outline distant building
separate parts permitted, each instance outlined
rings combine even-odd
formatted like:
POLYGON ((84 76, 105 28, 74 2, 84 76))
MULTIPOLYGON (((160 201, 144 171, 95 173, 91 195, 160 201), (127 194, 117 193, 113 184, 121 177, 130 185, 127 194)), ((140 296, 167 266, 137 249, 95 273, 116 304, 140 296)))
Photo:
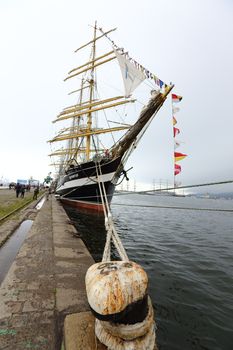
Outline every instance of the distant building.
POLYGON ((36 187, 39 186, 40 183, 39 180, 31 179, 28 181, 30 186, 32 187, 36 187))
POLYGON ((26 185, 24 186, 28 185, 28 180, 18 179, 17 178, 17 183, 21 184, 22 185, 26 185))
POLYGON ((24 186, 30 185, 31 187, 35 187, 39 186, 40 183, 39 180, 31 179, 27 180, 23 179, 17 179, 17 183, 21 184, 22 185, 26 185, 24 186))

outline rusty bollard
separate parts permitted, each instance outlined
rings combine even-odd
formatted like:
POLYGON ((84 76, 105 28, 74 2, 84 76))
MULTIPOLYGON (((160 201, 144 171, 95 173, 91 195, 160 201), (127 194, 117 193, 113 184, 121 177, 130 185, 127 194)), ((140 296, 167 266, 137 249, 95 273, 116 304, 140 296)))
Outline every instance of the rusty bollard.
POLYGON ((146 273, 140 265, 130 261, 111 261, 93 264, 88 270, 86 276, 86 288, 88 301, 92 312, 96 318, 95 325, 95 333, 100 342, 105 345, 111 350, 153 350, 155 345, 155 324, 152 304, 147 292, 148 288, 148 278, 146 273))

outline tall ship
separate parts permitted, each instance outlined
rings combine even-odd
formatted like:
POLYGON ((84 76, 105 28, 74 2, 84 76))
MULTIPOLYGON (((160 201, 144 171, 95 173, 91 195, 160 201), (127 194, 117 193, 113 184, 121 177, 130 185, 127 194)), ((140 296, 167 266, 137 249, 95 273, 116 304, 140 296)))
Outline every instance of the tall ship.
POLYGON ((167 85, 154 74, 129 56, 128 52, 116 45, 110 36, 117 28, 105 31, 96 24, 92 27, 93 36, 90 41, 75 50, 75 54, 83 63, 70 70, 65 80, 73 83, 69 96, 73 99, 69 106, 63 109, 52 123, 61 126, 54 137, 50 140, 52 163, 56 169, 56 193, 64 204, 96 211, 103 212, 103 202, 107 200, 110 205, 116 187, 127 174, 125 168, 128 157, 137 146, 153 118, 162 106, 174 85, 167 85), (100 183, 105 193, 105 200, 101 194, 100 183), (144 83, 146 87, 146 92, 140 88, 144 83), (88 60, 84 58, 88 50, 88 60))

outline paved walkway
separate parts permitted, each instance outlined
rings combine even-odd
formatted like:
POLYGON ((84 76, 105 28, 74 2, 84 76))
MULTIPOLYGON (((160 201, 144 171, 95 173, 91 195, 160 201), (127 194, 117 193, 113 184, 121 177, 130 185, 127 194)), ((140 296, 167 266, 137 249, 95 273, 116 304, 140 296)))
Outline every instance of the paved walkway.
POLYGON ((66 315, 88 310, 85 288, 84 279, 87 268, 92 264, 93 260, 81 239, 77 237, 77 232, 70 222, 63 208, 53 196, 43 206, 36 216, 33 225, 26 238, 17 256, 0 288, 0 350, 38 349, 59 350, 61 345, 63 324, 66 315))

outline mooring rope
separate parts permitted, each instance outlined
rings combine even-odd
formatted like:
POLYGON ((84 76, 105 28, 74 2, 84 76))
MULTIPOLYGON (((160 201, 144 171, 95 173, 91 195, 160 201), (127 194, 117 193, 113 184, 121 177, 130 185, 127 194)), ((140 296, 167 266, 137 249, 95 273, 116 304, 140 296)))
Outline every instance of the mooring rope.
POLYGON ((102 261, 89 267, 85 279, 87 293, 87 297, 91 310, 95 317, 95 335, 101 343, 105 345, 108 349, 117 350, 125 350, 140 349, 152 350, 155 346, 155 327, 153 307, 148 292, 148 276, 141 266, 129 260, 126 252, 115 228, 108 200, 100 162, 96 162, 96 175, 105 218, 105 225, 107 233, 106 238, 102 261), (111 240, 115 246, 120 257, 121 261, 111 261, 111 240))
POLYGON ((117 232, 113 221, 108 201, 105 187, 103 181, 101 181, 102 172, 101 169, 100 162, 98 162, 98 167, 96 161, 96 170, 99 188, 101 200, 102 202, 105 219, 105 225, 107 233, 106 240, 106 241, 103 254, 102 261, 110 261, 111 259, 111 240, 112 240, 116 248, 121 259, 121 260, 125 261, 129 261, 129 259, 123 245, 117 232))

